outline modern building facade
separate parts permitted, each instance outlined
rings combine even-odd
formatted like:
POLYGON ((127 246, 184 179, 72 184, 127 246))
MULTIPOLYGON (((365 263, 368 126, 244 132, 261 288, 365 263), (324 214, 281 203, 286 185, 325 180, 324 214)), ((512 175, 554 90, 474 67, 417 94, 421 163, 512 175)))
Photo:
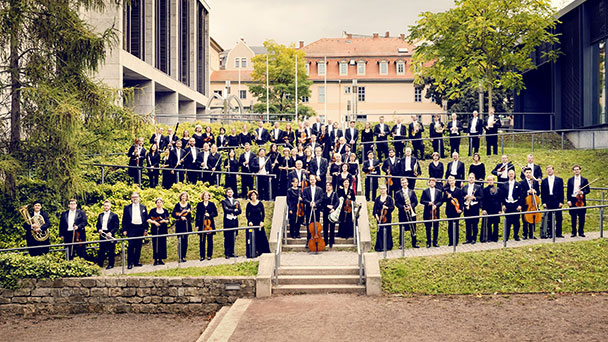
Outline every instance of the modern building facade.
MULTIPOLYGON (((415 69, 412 64, 412 56, 415 46, 407 42, 404 33, 397 37, 391 37, 388 31, 383 37, 378 34, 367 36, 344 33, 342 38, 323 38, 305 46, 300 41, 300 48, 306 53, 308 77, 314 82, 311 88, 311 97, 301 99, 304 104, 311 106, 320 116, 336 121, 342 121, 355 117, 359 120, 377 121, 380 114, 391 120, 396 116, 407 117, 416 113, 430 113, 441 112, 441 107, 423 96, 424 91, 415 88, 413 83, 415 69)), ((422 116, 425 121, 430 121, 430 116, 422 116)))
MULTIPOLYGON (((552 128, 562 129, 592 127, 607 125, 608 115, 606 111, 608 91, 606 85, 608 74, 606 66, 606 50, 608 42, 608 0, 576 0, 561 10, 558 15, 559 22, 555 32, 559 34, 561 55, 555 63, 544 61, 541 57, 542 48, 532 57, 536 59, 538 69, 529 71, 524 74, 525 89, 515 99, 515 112, 555 112, 552 128)), ((519 118, 515 125, 521 127, 524 122, 526 128, 546 129, 551 127, 546 117, 526 116, 525 119, 519 118)))
POLYGON ((143 114, 153 113, 160 123, 172 124, 178 121, 192 120, 204 114, 209 98, 209 64, 210 46, 209 23, 209 7, 204 0, 125 0, 119 8, 109 6, 104 13, 84 13, 85 19, 100 31, 113 26, 119 30, 119 41, 100 68, 98 78, 112 87, 119 88, 133 87, 136 89, 132 102, 124 104, 133 107, 136 113, 143 114))

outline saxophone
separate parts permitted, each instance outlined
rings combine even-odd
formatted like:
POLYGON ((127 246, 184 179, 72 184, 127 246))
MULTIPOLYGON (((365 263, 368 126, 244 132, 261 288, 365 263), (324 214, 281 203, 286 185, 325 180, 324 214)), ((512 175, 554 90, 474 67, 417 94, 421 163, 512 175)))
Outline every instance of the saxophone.
MULTIPOLYGON (((27 204, 18 209, 21 214, 25 220, 28 225, 32 226, 35 224, 40 227, 44 225, 45 221, 43 217, 39 215, 30 216, 27 204)), ((32 234, 33 238, 37 241, 46 241, 49 236, 49 230, 43 231, 40 229, 36 230, 32 227, 32 234)))

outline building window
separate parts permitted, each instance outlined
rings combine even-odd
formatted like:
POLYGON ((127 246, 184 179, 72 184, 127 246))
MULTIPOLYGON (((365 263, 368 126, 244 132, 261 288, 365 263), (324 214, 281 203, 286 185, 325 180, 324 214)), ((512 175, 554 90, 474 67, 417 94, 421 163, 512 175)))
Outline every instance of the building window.
POLYGON ((216 94, 220 96, 222 96, 222 90, 214 90, 214 94, 216 94))
POLYGON ((203 94, 207 94, 206 84, 205 79, 206 81, 205 54, 207 33, 205 30, 205 22, 207 13, 203 5, 199 2, 197 2, 197 20, 196 33, 197 37, 196 60, 196 68, 197 72, 196 74, 197 90, 203 94))
POLYGON ((179 55, 180 59, 179 68, 179 78, 182 83, 189 85, 190 83, 190 30, 190 24, 189 16, 190 0, 181 0, 180 14, 179 39, 179 55))
POLYGON ((243 100, 247 98, 247 91, 245 90, 240 90, 239 93, 239 98, 243 100))
POLYGON ((396 73, 399 75, 404 75, 405 73, 405 63, 402 61, 398 62, 397 61, 396 68, 396 73))
POLYGON ((325 75, 326 71, 326 66, 324 62, 319 62, 318 65, 318 75, 325 75))
POLYGON ((240 58, 236 57, 238 58, 235 58, 235 68, 238 68, 236 69, 240 68, 240 58))
POLYGON ((351 92, 351 86, 345 86, 344 90, 345 89, 344 93, 346 94, 350 94, 351 92))
POLYGON ((381 75, 387 75, 388 73, 388 62, 384 61, 381 61, 379 65, 379 70, 381 75))
POLYGON ((142 0, 132 0, 130 3, 124 6, 123 23, 123 30, 124 34, 123 47, 126 51, 139 58, 144 60, 145 42, 144 36, 145 34, 145 11, 144 13, 145 5, 142 0))
POLYGON ((307 63, 305 64, 306 74, 308 77, 310 73, 309 68, 310 70, 310 65, 311 64, 307 63))
POLYGON ((422 102, 422 90, 418 88, 415 88, 414 97, 414 102, 422 102))
POLYGON ((169 36, 170 28, 169 24, 170 12, 169 0, 156 0, 155 12, 156 10, 155 24, 157 28, 156 33, 156 38, 157 42, 155 46, 156 50, 155 67, 168 75, 170 71, 170 45, 169 36))
POLYGON ((301 98, 301 102, 304 103, 309 103, 310 100, 308 96, 304 96, 301 98))
POLYGON ((247 68, 247 58, 243 57, 242 59, 241 57, 241 68, 247 68))
POLYGON ((359 86, 358 88, 357 86, 358 101, 360 102, 364 102, 366 97, 365 91, 365 87, 363 87, 359 86))
POLYGON ((319 87, 319 97, 318 102, 321 103, 325 103, 325 87, 319 87))
POLYGON ((348 63, 346 62, 340 62, 340 67, 339 65, 340 71, 339 70, 340 76, 344 76, 348 75, 348 63))
POLYGON ((359 61, 357 64, 357 74, 360 75, 365 75, 366 71, 366 66, 364 61, 359 61))

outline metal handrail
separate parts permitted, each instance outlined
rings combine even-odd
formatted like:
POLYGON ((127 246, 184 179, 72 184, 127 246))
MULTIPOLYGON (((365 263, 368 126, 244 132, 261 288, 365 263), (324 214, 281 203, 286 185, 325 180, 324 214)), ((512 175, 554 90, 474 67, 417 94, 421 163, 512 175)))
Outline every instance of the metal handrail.
POLYGON ((221 171, 219 170, 214 171, 210 170, 202 170, 182 168, 173 168, 153 167, 143 166, 121 165, 112 164, 90 163, 83 163, 83 165, 88 165, 98 167, 104 167, 125 168, 146 169, 148 170, 153 169, 163 171, 184 171, 200 173, 209 173, 233 175, 243 175, 258 176, 276 178, 277 176, 271 173, 264 175, 256 173, 246 172, 221 171))
POLYGON ((280 259, 282 248, 283 241, 285 237, 284 235, 286 231, 285 227, 286 227, 288 220, 288 210, 287 205, 285 208, 283 222, 277 234, 277 244, 275 254, 274 276, 275 280, 275 285, 279 285, 279 275, 280 259))
POLYGON ((363 286, 363 260, 361 244, 360 239, 359 221, 359 217, 355 215, 355 210, 353 210, 352 213, 353 217, 354 229, 354 238, 356 242, 358 259, 359 275, 359 284, 363 286))
MULTIPOLYGON (((525 214, 544 213, 550 213, 584 209, 600 209, 600 237, 603 238, 603 224, 604 208, 608 208, 608 205, 596 205, 592 206, 575 207, 552 209, 547 209, 532 211, 518 211, 509 213, 466 216, 461 216, 450 218, 446 218, 422 220, 417 220, 402 222, 380 223, 376 224, 379 232, 380 227, 391 227, 395 226, 408 225, 422 223, 447 222, 472 219, 497 217, 520 216, 525 214)), ((506 224, 503 228, 503 247, 507 247, 506 224)), ((555 220, 552 220, 553 227, 552 241, 555 242, 555 220)), ((386 245, 386 241, 384 241, 383 248, 384 258, 386 258, 387 252, 386 245)), ((456 252, 456 242, 453 245, 453 251, 456 252)), ((404 242, 400 249, 405 249, 405 244, 404 242)))

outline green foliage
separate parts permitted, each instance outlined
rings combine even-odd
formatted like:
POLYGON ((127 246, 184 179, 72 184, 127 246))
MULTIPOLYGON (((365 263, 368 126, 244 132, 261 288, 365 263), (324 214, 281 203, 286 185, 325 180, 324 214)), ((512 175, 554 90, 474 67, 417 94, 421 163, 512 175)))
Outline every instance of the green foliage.
MULTIPOLYGON (((426 12, 421 14, 418 22, 409 28, 410 33, 408 39, 414 42, 420 42, 415 51, 413 65, 422 65, 421 71, 416 75, 416 83, 423 84, 425 77, 433 80, 438 90, 448 99, 456 99, 465 95, 465 88, 487 89, 490 107, 492 103, 492 89, 497 88, 518 92, 525 87, 521 72, 537 68, 530 55, 541 45, 552 45, 558 43, 557 35, 551 32, 556 26, 555 13, 548 0, 522 0, 512 1, 490 0, 456 0, 456 7, 441 13, 426 12)), ((541 57, 551 61, 556 60, 559 51, 550 49, 541 57)))
MULTIPOLYGON (((297 93, 299 98, 297 114, 301 117, 308 117, 314 115, 312 108, 301 104, 301 97, 306 96, 310 96, 310 88, 312 81, 308 80, 306 73, 305 65, 306 61, 304 52, 300 50, 296 50, 294 46, 287 47, 272 40, 264 41, 264 45, 268 51, 268 55, 258 55, 252 58, 254 70, 252 76, 254 83, 248 87, 250 92, 257 98, 258 102, 254 107, 254 112, 261 113, 266 113, 266 59, 268 56, 269 100, 269 113, 295 113, 295 101, 294 99, 296 91, 295 62, 296 54, 298 59, 297 93)), ((293 117, 287 117, 287 119, 293 119, 293 117)))
POLYGON ((256 276, 258 271, 258 262, 242 262, 244 263, 239 263, 201 267, 193 267, 169 269, 156 271, 152 272, 128 274, 128 276, 143 276, 166 277, 187 277, 210 276, 256 276))
POLYGON ((33 257, 14 253, 5 253, 0 255, 0 288, 14 289, 18 287, 18 283, 20 279, 54 279, 62 277, 86 277, 95 275, 99 275, 99 267, 91 263, 78 258, 70 261, 67 261, 59 255, 51 254, 33 257))
POLYGON ((397 259, 381 261, 382 284, 384 292, 390 294, 481 294, 504 293, 528 293, 533 292, 554 293, 593 291, 608 291, 608 241, 604 239, 589 241, 558 244, 545 244, 526 247, 440 256, 397 259))

